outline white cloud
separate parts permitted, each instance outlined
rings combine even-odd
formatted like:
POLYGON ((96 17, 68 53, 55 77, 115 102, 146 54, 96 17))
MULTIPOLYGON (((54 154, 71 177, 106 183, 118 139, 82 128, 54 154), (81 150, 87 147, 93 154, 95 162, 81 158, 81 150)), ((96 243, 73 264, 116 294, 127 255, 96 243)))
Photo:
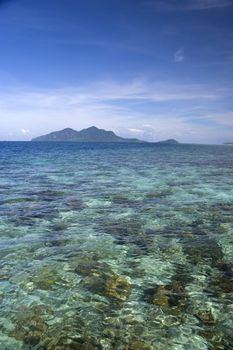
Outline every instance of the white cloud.
MULTIPOLYGON (((197 131, 203 119, 216 125, 227 128, 227 138, 231 139, 227 127, 231 127, 233 118, 225 112, 220 115, 217 110, 213 115, 209 109, 214 110, 213 106, 218 105, 229 91, 218 88, 196 84, 190 85, 172 82, 151 81, 144 79, 136 79, 128 82, 110 81, 102 81, 83 86, 70 87, 58 89, 39 89, 24 87, 18 85, 10 90, 0 89, 0 139, 4 139, 12 132, 10 139, 27 139, 52 131, 68 127, 72 127, 76 129, 81 129, 92 125, 111 130, 126 136, 136 137, 153 141, 165 138, 177 138, 181 140, 192 140, 199 143, 200 137, 197 131), (192 126, 192 119, 196 120, 197 124, 192 126), (22 124, 28 126, 22 128, 22 124)), ((201 127, 200 134, 204 132, 209 133, 206 139, 206 143, 217 137, 213 127, 207 126, 201 127)))
POLYGON ((143 134, 144 132, 144 130, 143 129, 129 128, 129 130, 128 128, 129 132, 136 134, 143 134))
POLYGON ((109 105, 118 101, 157 102, 182 101, 201 100, 218 100, 221 96, 221 90, 197 84, 179 84, 171 82, 159 82, 161 81, 152 82, 142 79, 136 79, 129 82, 106 81, 93 83, 89 85, 77 87, 70 87, 58 89, 41 89, 17 88, 16 90, 0 91, 1 108, 19 109, 24 108, 28 109, 32 108, 49 109, 60 108, 68 110, 75 107, 79 108, 83 106, 95 106, 95 108, 101 108, 101 105, 109 105))
MULTIPOLYGON (((190 143, 201 143, 206 144, 217 143, 221 143, 227 140, 233 141, 233 126, 231 129, 230 127, 226 128, 220 123, 217 127, 214 123, 209 125, 196 123, 191 123, 189 119, 182 116, 173 117, 169 115, 160 115, 158 118, 154 119, 152 124, 148 127, 142 127, 142 133, 137 138, 154 142, 171 138, 174 138, 181 142, 190 143)), ((128 137, 134 137, 134 133, 130 132, 131 128, 125 130, 121 130, 123 136, 128 137)), ((205 120, 205 114, 201 117, 205 120)), ((226 118, 231 124, 230 119, 226 118)), ((215 117, 213 117, 213 121, 215 121, 215 117)))
POLYGON ((23 135, 27 135, 30 134, 30 130, 22 128, 21 131, 21 132, 23 135))
POLYGON ((182 49, 177 50, 174 54, 174 61, 178 63, 183 62, 185 58, 184 53, 182 49))

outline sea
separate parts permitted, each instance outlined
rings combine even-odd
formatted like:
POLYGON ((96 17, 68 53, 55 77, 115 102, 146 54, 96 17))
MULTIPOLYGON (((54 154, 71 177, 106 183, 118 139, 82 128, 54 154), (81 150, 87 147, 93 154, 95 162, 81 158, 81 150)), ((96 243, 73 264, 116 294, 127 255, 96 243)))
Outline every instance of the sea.
POLYGON ((233 350, 233 146, 137 143, 90 143, 0 142, 0 350, 176 350, 233 350))

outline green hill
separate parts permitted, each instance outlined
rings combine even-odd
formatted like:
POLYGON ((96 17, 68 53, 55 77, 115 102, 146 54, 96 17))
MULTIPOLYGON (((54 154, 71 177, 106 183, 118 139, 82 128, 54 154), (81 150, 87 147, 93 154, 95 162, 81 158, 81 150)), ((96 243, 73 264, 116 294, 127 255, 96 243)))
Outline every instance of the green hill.
POLYGON ((99 129, 94 126, 79 131, 69 128, 54 132, 41 136, 32 139, 33 142, 46 142, 50 141, 65 142, 144 142, 137 139, 128 139, 117 136, 113 131, 107 131, 103 129, 99 129))

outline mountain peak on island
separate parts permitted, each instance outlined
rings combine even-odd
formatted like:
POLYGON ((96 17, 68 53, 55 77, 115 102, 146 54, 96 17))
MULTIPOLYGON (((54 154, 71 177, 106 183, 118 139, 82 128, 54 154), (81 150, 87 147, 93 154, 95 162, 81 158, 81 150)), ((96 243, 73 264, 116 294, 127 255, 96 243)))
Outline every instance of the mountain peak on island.
POLYGON ((54 142, 138 142, 144 142, 137 139, 128 139, 118 136, 112 131, 107 131, 103 129, 100 129, 94 126, 92 126, 87 128, 80 131, 77 131, 71 128, 66 128, 62 130, 58 131, 52 132, 48 134, 32 139, 32 141, 49 142, 53 141, 54 142))
POLYGON ((60 131, 69 132, 75 132, 75 130, 71 128, 68 127, 62 130, 60 131))
POLYGON ((179 142, 177 140, 173 139, 168 139, 166 140, 157 142, 157 143, 168 144, 179 144, 179 142))
POLYGON ((89 127, 85 129, 82 130, 100 130, 102 129, 98 129, 96 126, 92 126, 90 127, 89 127))

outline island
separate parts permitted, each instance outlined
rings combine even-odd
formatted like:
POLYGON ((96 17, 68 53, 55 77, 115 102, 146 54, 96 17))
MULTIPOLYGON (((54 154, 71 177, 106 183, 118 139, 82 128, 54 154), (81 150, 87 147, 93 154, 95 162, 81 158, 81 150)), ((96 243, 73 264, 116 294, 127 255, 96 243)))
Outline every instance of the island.
POLYGON ((172 145, 179 144, 179 142, 177 140, 173 139, 169 139, 167 140, 156 142, 158 144, 167 144, 172 145))
POLYGON ((100 129, 94 126, 78 131, 70 128, 66 128, 62 130, 49 133, 49 134, 38 137, 32 139, 33 142, 44 142, 42 141, 49 142, 87 142, 124 142, 137 143, 146 142, 133 138, 123 138, 117 135, 112 131, 107 131, 103 129, 100 129))
MULTIPOLYGON (((92 125, 91 127, 77 131, 71 128, 67 128, 34 138, 30 141, 35 142, 96 142, 129 143, 150 143, 136 138, 124 138, 117 135, 112 131, 107 131, 103 129, 100 129, 92 125)), ((173 139, 169 139, 164 141, 153 142, 153 144, 163 145, 175 145, 180 143, 173 139)))

